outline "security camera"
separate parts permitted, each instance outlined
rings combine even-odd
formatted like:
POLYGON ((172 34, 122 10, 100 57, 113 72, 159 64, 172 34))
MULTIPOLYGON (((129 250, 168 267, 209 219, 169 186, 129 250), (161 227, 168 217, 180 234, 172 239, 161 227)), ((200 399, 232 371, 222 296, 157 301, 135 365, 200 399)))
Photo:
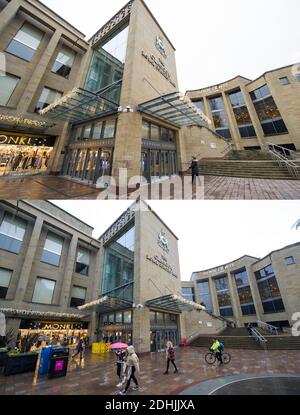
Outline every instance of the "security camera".
POLYGON ((119 113, 123 112, 123 110, 122 106, 120 106, 119 105, 118 110, 119 113))
POLYGON ((133 111, 133 110, 129 104, 127 107, 126 105, 126 108, 124 110, 125 113, 132 113, 133 111))

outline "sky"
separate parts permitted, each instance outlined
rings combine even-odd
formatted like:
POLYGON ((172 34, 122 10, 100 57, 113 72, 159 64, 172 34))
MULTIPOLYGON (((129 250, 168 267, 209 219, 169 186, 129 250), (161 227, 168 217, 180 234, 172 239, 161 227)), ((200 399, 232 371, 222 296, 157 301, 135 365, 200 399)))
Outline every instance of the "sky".
MULTIPOLYGON (((300 230, 291 229, 300 217, 300 201, 150 201, 149 204, 179 239, 179 256, 181 268, 181 277, 183 281, 188 281, 194 272, 213 268, 235 260, 247 254, 255 257, 262 258, 271 252, 293 243, 300 242, 300 230)), ((131 205, 133 201, 54 201, 52 202, 66 210, 95 228, 93 236, 97 238, 101 236, 126 209, 131 205)))
MULTIPOLYGON (((300 0, 253 0, 249 1, 237 0, 187 0, 183 2, 178 0, 145 0, 148 6, 176 48, 177 66, 180 89, 183 93, 187 90, 207 87, 224 82, 238 75, 251 79, 255 79, 267 71, 300 62, 300 33, 299 28, 300 0)), ((85 34, 89 38, 118 11, 126 4, 127 0, 86 0, 82 1, 62 0, 41 0, 49 7, 85 34)))

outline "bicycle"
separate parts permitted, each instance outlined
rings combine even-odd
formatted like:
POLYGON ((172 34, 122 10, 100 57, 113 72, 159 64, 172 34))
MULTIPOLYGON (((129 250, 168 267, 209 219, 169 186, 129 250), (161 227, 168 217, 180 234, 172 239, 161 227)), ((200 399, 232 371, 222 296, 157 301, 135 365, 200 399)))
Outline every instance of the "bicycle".
MULTIPOLYGON (((212 365, 217 361, 217 357, 215 352, 211 351, 210 352, 206 354, 205 359, 206 363, 210 365, 212 365)), ((221 353, 223 363, 226 365, 230 363, 231 361, 231 355, 228 353, 221 353)))

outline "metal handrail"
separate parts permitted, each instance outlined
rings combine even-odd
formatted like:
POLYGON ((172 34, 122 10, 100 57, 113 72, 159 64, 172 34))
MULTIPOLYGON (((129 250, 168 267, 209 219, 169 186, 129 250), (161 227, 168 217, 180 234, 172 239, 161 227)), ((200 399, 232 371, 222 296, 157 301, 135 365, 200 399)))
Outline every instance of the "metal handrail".
POLYGON ((286 148, 282 146, 272 143, 268 142, 267 145, 269 146, 268 149, 271 146, 273 150, 279 149, 280 152, 286 157, 292 156, 293 157, 296 153, 297 155, 296 151, 289 149, 286 148))
POLYGON ((252 327, 251 332, 254 337, 256 341, 258 341, 263 348, 266 349, 266 345, 268 341, 267 340, 259 331, 252 327))
POLYGON ((266 330, 270 332, 271 334, 276 333, 276 335, 279 335, 278 330, 278 328, 274 326, 264 322, 260 321, 257 322, 259 328, 265 329, 266 330))
POLYGON ((276 150, 277 147, 282 148, 284 148, 270 143, 269 144, 269 151, 273 159, 278 163, 279 167, 282 167, 286 168, 291 175, 296 177, 296 179, 300 180, 300 166, 293 162, 276 150))

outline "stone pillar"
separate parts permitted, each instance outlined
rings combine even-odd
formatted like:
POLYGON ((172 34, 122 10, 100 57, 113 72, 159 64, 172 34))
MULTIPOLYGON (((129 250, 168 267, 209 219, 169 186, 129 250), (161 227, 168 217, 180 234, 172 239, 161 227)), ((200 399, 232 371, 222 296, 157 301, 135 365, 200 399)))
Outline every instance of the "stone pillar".
POLYGON ((31 78, 28 82, 27 86, 18 104, 17 111, 23 114, 27 112, 38 87, 41 82, 42 78, 49 63, 57 47, 62 35, 62 30, 56 30, 52 36, 47 46, 42 55, 40 60, 32 74, 31 78))
POLYGON ((216 289, 213 278, 209 278, 209 286, 210 292, 213 308, 213 313, 218 316, 220 315, 220 311, 218 301, 216 289))
POLYGON ((230 293, 234 316, 236 320, 238 327, 243 327, 241 309, 238 295, 236 286, 234 281, 233 280, 234 276, 233 275, 229 273, 228 276, 228 280, 230 293))
POLYGON ((78 242, 78 238, 77 236, 73 236, 70 242, 65 270, 65 272, 63 278, 63 284, 61 289, 60 302, 60 306, 65 309, 70 307, 69 306, 69 301, 72 284, 72 280, 74 271, 74 265, 76 261, 77 248, 78 242))
POLYGON ((251 119, 256 132, 258 142, 262 149, 263 151, 265 146, 264 139, 264 133, 258 116, 251 98, 250 95, 246 89, 245 85, 241 85, 241 91, 243 95, 247 108, 249 112, 250 116, 251 119))
POLYGON ((52 160, 52 164, 49 168, 51 172, 51 173, 56 174, 61 172, 65 155, 61 154, 67 146, 68 145, 71 129, 70 125, 69 123, 65 123, 61 134, 59 140, 58 138, 56 143, 55 150, 55 155, 52 160))
POLYGON ((240 133, 238 128, 231 104, 229 101, 229 99, 228 95, 223 92, 222 93, 222 100, 223 98, 225 112, 227 116, 228 120, 228 125, 233 136, 232 137, 233 140, 237 150, 243 150, 243 145, 242 141, 240 137, 240 133))
MULTIPOLYGON (((98 251, 96 257, 95 261, 94 276, 94 283, 92 288, 92 292, 90 297, 90 301, 94 301, 98 299, 100 295, 102 284, 103 270, 103 266, 104 254, 102 246, 98 251)), ((94 334, 98 328, 99 324, 99 315, 95 312, 93 312, 91 318, 90 329, 91 337, 91 341, 93 338, 95 342, 96 341, 96 337, 94 334)))
POLYGON ((11 0, 7 5, 0 13, 0 33, 2 33, 11 20, 13 20, 19 9, 22 2, 22 0, 11 0))
POLYGON ((20 274, 20 279, 19 279, 16 291, 15 300, 16 303, 23 301, 26 291, 29 279, 31 275, 31 271, 35 255, 38 245, 43 225, 43 219, 37 218, 33 228, 31 237, 28 245, 26 254, 20 274))
POLYGON ((137 353, 145 353, 150 352, 151 347, 150 344, 150 310, 146 307, 142 308, 133 308, 133 345, 137 353))

